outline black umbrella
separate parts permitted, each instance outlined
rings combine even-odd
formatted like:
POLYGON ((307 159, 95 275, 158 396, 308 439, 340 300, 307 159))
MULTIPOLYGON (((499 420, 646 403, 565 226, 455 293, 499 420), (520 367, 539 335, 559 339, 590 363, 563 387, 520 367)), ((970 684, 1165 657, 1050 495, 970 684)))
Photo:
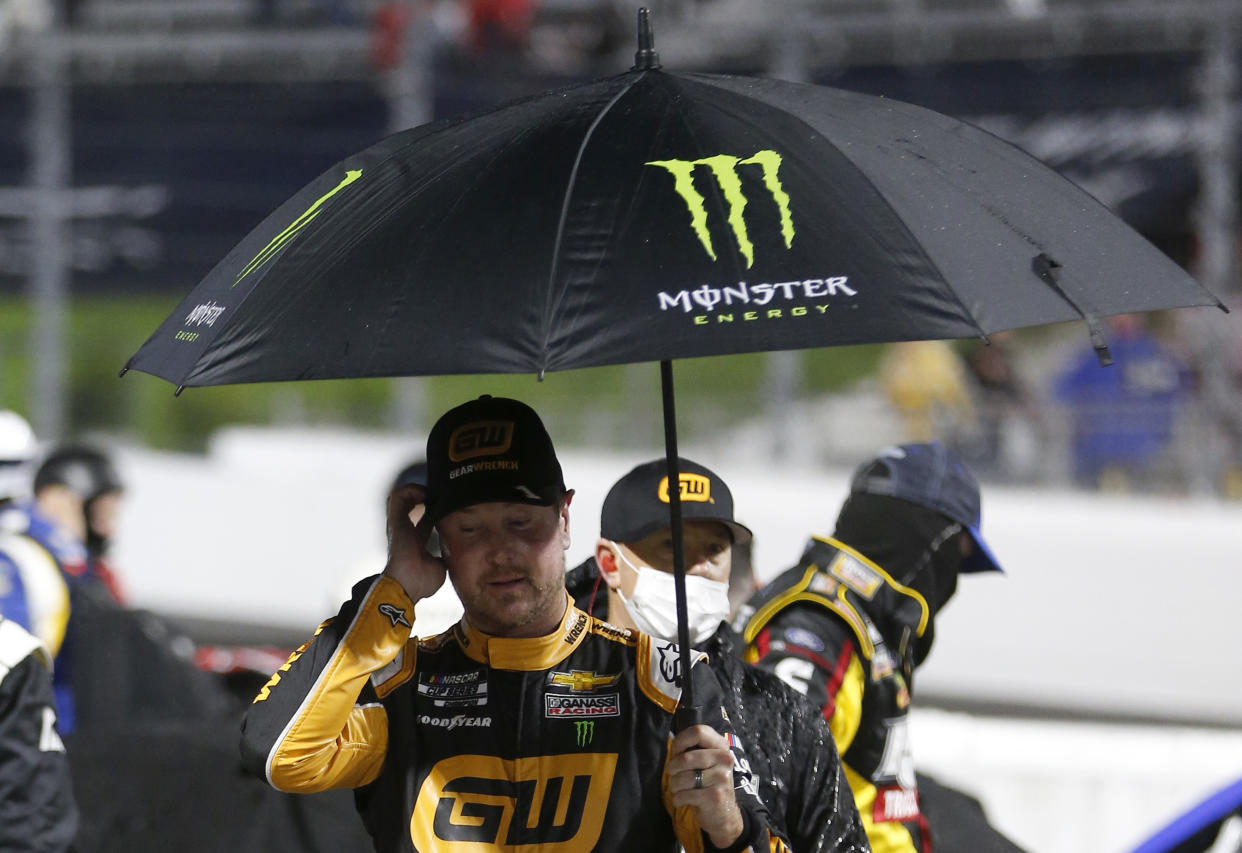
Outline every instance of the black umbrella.
MULTIPOLYGON (((263 221, 198 285, 126 365, 184 386, 326 378, 552 371, 629 362, 661 361, 670 481, 678 477, 671 358, 889 341, 969 337, 1030 325, 1084 318, 1102 360, 1108 360, 1100 316, 1220 302, 1092 197, 1023 152, 978 128, 925 109, 887 99, 775 80, 662 71, 644 10, 640 10, 637 64, 624 74, 515 102, 469 120, 441 121, 391 136, 326 171, 263 221)), ((676 574, 683 654, 687 647, 681 562, 676 574)), ((673 535, 680 534, 680 505, 671 489, 673 535)))

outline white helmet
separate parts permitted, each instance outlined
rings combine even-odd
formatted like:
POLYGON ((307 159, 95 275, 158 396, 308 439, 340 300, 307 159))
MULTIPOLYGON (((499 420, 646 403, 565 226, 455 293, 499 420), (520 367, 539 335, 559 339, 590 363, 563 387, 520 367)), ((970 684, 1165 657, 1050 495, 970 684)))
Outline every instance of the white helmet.
POLYGON ((28 422, 20 415, 10 410, 0 410, 0 500, 27 497, 31 489, 32 468, 38 449, 36 438, 28 422))

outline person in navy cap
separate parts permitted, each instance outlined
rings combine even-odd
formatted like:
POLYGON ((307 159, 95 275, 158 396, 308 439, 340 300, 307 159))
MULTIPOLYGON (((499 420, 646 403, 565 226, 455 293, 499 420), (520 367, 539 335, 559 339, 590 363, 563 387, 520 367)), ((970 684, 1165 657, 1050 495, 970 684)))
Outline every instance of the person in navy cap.
POLYGON ((914 670, 927 658, 934 637, 935 617, 956 591, 959 574, 1001 570, 980 533, 980 496, 977 481, 959 455, 935 441, 890 447, 857 467, 832 538, 813 537, 798 563, 761 589, 739 613, 734 624, 742 634, 747 659, 777 674, 817 704, 829 722, 874 853, 928 853, 932 848, 931 832, 921 809, 907 731, 914 670))

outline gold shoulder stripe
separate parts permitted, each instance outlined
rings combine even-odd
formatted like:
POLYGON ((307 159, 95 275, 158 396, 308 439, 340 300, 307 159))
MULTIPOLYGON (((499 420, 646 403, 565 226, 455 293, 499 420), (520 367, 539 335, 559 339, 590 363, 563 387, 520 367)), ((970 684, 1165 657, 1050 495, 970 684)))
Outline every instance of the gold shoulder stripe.
POLYGON ((395 659, 382 669, 375 672, 371 677, 372 685, 378 698, 383 699, 396 688, 410 679, 415 671, 419 642, 417 638, 411 638, 395 659))
POLYGON ((870 661, 874 654, 874 647, 862 618, 848 601, 840 597, 832 597, 809 591, 808 587, 819 569, 818 564, 811 564, 798 582, 760 608, 747 623, 743 637, 748 649, 763 628, 782 610, 798 602, 809 602, 817 604, 837 614, 850 626, 859 641, 863 655, 870 661))
POLYGON ((845 543, 830 537, 823 537, 815 536, 814 539, 829 545, 852 556, 874 571, 880 574, 888 585, 896 591, 914 598, 921 607, 921 616, 917 631, 919 637, 923 634, 930 616, 930 609, 924 597, 917 591, 896 581, 888 572, 871 560, 845 543))
POLYGON ((810 600, 827 604, 828 598, 812 593, 804 594, 814 576, 819 570, 817 564, 811 563, 799 581, 761 607, 752 615, 745 628, 743 639, 748 644, 754 641, 759 632, 776 613, 798 600, 810 600))

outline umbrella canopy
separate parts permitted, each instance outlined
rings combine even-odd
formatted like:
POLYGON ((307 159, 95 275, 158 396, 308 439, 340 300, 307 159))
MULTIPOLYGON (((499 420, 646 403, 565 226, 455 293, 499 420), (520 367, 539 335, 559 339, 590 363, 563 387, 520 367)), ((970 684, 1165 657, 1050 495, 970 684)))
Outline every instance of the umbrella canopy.
POLYGON ((1020 326, 1219 302, 1169 259, 1084 191, 1008 143, 957 119, 888 99, 784 81, 668 72, 654 66, 520 101, 468 120, 438 122, 394 135, 328 169, 262 222, 194 289, 127 365, 185 386, 295 379, 545 371, 696 356, 902 340, 969 337, 1020 326))
MULTIPOLYGON (((679 481, 670 359, 872 342, 967 337, 1028 325, 1084 318, 1103 362, 1109 355, 1097 321, 1102 315, 1221 303, 1170 260, 1085 192, 1016 148, 977 128, 929 110, 882 98, 774 80, 662 71, 643 8, 635 67, 628 73, 515 102, 469 120, 442 121, 396 134, 337 164, 297 193, 240 242, 161 325, 126 365, 184 386, 328 378, 551 371, 622 363, 661 361, 668 479, 679 481)), ((689 667, 678 489, 669 489, 683 673, 689 667)))

